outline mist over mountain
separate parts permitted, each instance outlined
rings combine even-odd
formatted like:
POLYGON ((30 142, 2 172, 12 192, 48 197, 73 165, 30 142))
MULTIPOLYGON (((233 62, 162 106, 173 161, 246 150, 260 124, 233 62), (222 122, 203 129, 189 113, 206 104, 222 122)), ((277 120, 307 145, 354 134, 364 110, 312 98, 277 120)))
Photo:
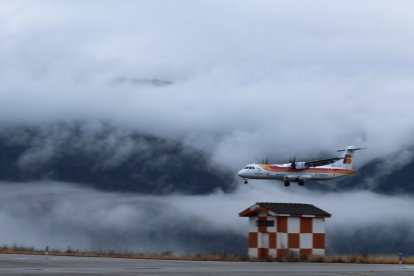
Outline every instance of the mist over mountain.
MULTIPOLYGON (((389 195, 399 195, 414 194, 414 151, 413 147, 408 147, 393 154, 388 155, 382 158, 376 158, 370 161, 358 169, 358 173, 349 177, 345 177, 337 181, 332 185, 333 190, 341 191, 356 190, 369 190, 378 193, 389 195)), ((324 183, 319 183, 318 186, 324 185, 324 183)), ((329 183, 326 188, 329 190, 329 183)), ((364 154, 359 152, 356 154, 364 154)))
POLYGON ((64 122, 38 126, 3 126, 0 130, 0 180, 21 182, 22 181, 50 180, 77 183, 81 185, 109 191, 136 192, 147 194, 169 194, 177 192, 187 194, 207 194, 219 189, 226 192, 234 190, 234 181, 232 172, 227 169, 220 168, 211 163, 206 153, 183 145, 179 142, 142 134, 132 131, 121 130, 104 123, 87 123, 79 122, 64 123, 64 122))
MULTIPOLYGON (((244 255, 247 241, 247 222, 236 214, 257 201, 313 203, 333 213, 333 218, 327 221, 327 252, 338 254, 369 253, 374 254, 378 252, 389 254, 402 251, 406 254, 413 254, 412 223, 404 220, 405 213, 411 211, 412 178, 413 154, 410 148, 384 158, 378 158, 361 167, 359 173, 336 181, 316 182, 307 182, 305 188, 294 185, 285 188, 281 182, 253 180, 246 186, 235 175, 230 166, 225 167, 215 164, 207 153, 173 140, 154 136, 100 122, 74 121, 34 125, 14 124, 3 124, 0 129, 0 191, 2 195, 0 207, 0 221, 3 226, 0 230, 3 244, 19 244, 41 247, 46 244, 61 249, 69 247, 86 250, 112 250, 142 252, 157 252, 172 251, 179 254, 214 253, 244 255), (372 210, 381 205, 389 211, 376 214, 372 210), (25 231, 30 226, 32 234, 27 236, 25 231), (362 218, 352 216, 360 212, 362 218), (351 200, 354 207, 349 206, 351 200)), ((356 161, 363 153, 359 152, 355 156, 356 161)))
MULTIPOLYGON (((113 126, 109 123, 80 121, 64 122, 63 121, 40 125, 26 125, 20 124, 0 126, 0 180, 22 182, 44 180, 70 182, 103 190, 111 191, 134 192, 146 194, 169 194, 177 192, 187 194, 207 194, 219 189, 225 192, 232 192, 240 181, 232 168, 232 164, 220 165, 216 164, 207 153, 180 142, 113 126)), ((387 195, 414 193, 414 152, 412 147, 381 158, 376 158, 360 167, 357 174, 326 182, 308 182, 307 188, 328 191, 368 190, 387 195)), ((353 159, 357 160, 369 150, 357 153, 353 159)), ((279 185, 279 181, 272 181, 275 185, 279 185)), ((324 157, 321 152, 320 158, 324 157)))
POLYGON ((374 224, 370 224, 363 227, 359 226, 355 227, 342 228, 336 227, 329 229, 328 246, 327 250, 331 253, 340 254, 387 254, 396 256, 400 252, 410 255, 414 254, 414 239, 413 226, 411 222, 403 221, 395 221, 393 220, 391 224, 389 221, 378 222, 374 224))
POLYGON ((82 186, 59 182, 43 181, 42 182, 16 183, 0 182, 0 243, 10 245, 16 244, 44 248, 47 244, 53 248, 67 249, 68 247, 83 250, 97 250, 129 252, 154 252, 158 253, 169 251, 179 254, 195 254, 207 252, 214 252, 222 254, 244 254, 244 247, 247 240, 237 227, 227 223, 218 223, 199 214, 191 212, 191 208, 203 212, 208 212, 202 204, 188 205, 188 200, 195 196, 157 196, 100 191, 82 186))
POLYGON ((19 183, 0 182, 0 244, 5 245, 21 245, 42 248, 47 245, 53 248, 65 249, 70 248, 85 250, 114 250, 124 252, 161 252, 170 251, 180 254, 212 253, 246 255, 248 224, 247 219, 238 217, 239 212, 252 205, 255 201, 304 202, 314 204, 333 214, 326 222, 327 230, 327 249, 330 254, 379 253, 395 254, 399 252, 406 254, 413 254, 413 221, 405 219, 410 216, 414 205, 412 198, 393 197, 367 192, 351 192, 333 193, 308 191, 299 187, 286 188, 269 182, 240 186, 232 193, 215 192, 208 195, 176 195, 162 196, 102 191, 68 183, 43 181, 19 183))

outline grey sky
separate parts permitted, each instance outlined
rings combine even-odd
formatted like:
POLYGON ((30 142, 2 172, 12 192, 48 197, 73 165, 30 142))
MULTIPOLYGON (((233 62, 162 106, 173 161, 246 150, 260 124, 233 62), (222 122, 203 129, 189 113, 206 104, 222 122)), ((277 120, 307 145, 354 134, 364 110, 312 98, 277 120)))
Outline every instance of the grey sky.
POLYGON ((373 157, 392 152, 411 143, 414 115, 410 110, 412 105, 414 46, 413 18, 409 11, 414 7, 410 1, 271 1, 37 1, 3 1, 0 5, 0 66, 1 120, 31 122, 79 119, 105 119, 119 125, 172 138, 182 139, 191 144, 214 153, 214 161, 236 168, 247 161, 260 160, 264 155, 284 159, 293 154, 312 155, 324 150, 328 152, 349 144, 368 146, 371 150, 363 157, 363 162, 373 157), (171 86, 155 87, 125 83, 114 84, 113 80, 120 77, 167 80, 173 82, 171 86))

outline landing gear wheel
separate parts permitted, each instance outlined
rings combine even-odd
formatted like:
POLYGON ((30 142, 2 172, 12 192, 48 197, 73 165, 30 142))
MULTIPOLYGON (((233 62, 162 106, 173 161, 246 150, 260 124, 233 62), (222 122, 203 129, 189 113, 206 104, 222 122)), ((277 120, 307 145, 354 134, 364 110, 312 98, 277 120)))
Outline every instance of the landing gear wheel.
POLYGON ((300 186, 304 186, 305 183, 304 180, 299 180, 298 183, 300 186))
POLYGON ((289 185, 290 187, 290 182, 288 181, 284 181, 284 186, 288 187, 289 185))
POLYGON ((244 184, 248 184, 248 180, 245 179, 244 182, 244 184))

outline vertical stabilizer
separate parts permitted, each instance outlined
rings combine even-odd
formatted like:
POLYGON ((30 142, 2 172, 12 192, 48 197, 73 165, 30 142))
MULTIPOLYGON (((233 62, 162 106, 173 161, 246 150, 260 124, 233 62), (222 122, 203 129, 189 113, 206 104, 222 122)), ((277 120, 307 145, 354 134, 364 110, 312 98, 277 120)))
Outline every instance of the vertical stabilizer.
POLYGON ((352 169, 353 156, 355 152, 355 151, 360 150, 365 148, 361 148, 353 146, 348 146, 344 149, 340 150, 337 151, 340 152, 344 152, 341 157, 342 159, 334 163, 334 166, 346 169, 352 169))

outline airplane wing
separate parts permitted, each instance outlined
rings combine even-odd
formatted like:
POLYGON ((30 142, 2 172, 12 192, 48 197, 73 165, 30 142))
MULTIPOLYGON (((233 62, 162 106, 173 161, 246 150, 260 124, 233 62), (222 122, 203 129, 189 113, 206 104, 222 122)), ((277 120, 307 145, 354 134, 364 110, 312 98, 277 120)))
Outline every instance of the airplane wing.
POLYGON ((334 163, 339 160, 343 159, 344 158, 335 157, 337 158, 333 158, 321 160, 311 161, 305 162, 305 166, 308 167, 313 167, 327 165, 334 163))

